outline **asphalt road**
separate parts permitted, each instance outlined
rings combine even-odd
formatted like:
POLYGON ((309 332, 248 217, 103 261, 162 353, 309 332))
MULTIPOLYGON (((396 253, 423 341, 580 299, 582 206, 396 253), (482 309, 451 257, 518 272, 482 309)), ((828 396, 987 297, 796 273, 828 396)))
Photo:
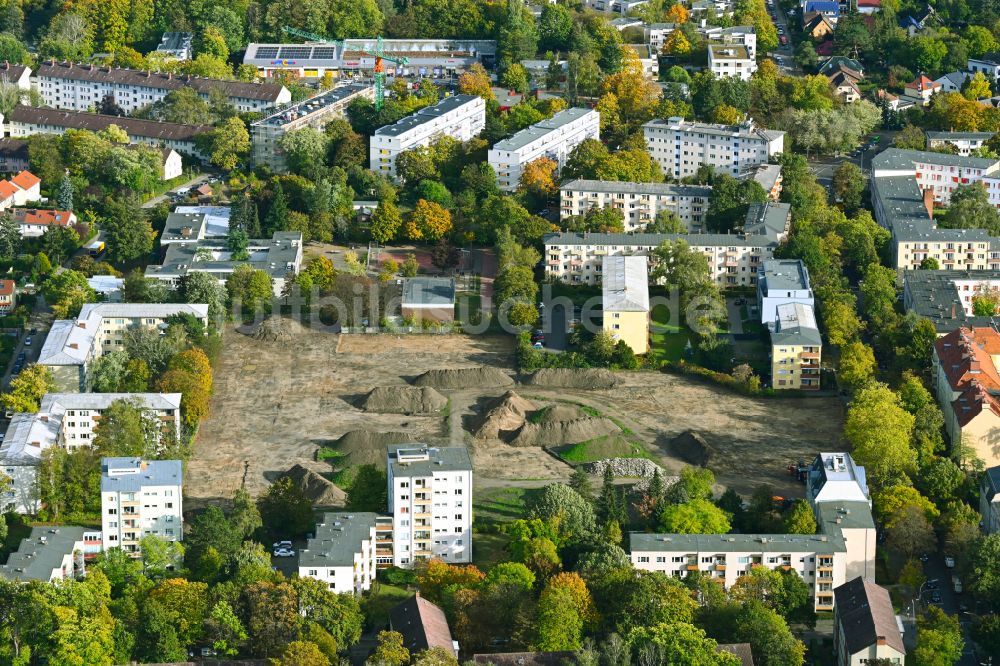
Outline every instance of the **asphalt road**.
POLYGON ((767 54, 777 63, 782 74, 793 76, 801 76, 803 73, 794 59, 794 45, 791 34, 788 28, 789 18, 776 0, 774 5, 768 7, 769 11, 773 11, 773 21, 776 27, 781 28, 788 39, 788 44, 783 46, 779 43, 778 48, 767 54))
POLYGON ((545 344, 546 348, 558 351, 565 351, 568 346, 568 330, 569 318, 565 306, 559 304, 555 305, 546 304, 544 309, 543 328, 546 337, 545 344))
POLYGON ((193 189, 210 178, 213 175, 205 173, 187 182, 176 187, 164 194, 153 198, 143 204, 141 208, 147 209, 156 207, 160 203, 168 200, 168 195, 180 189, 185 188, 189 188, 193 189))
POLYGON ((952 580, 952 576, 956 574, 956 570, 945 566, 944 555, 939 552, 929 554, 929 560, 922 566, 928 582, 936 580, 936 589, 928 589, 928 584, 924 585, 920 599, 915 601, 914 606, 910 610, 916 609, 917 613, 923 608, 931 604, 936 605, 949 614, 958 616, 962 627, 965 646, 961 660, 957 663, 963 666, 977 666, 979 662, 976 658, 972 641, 969 635, 969 629, 973 616, 960 610, 960 604, 967 603, 971 606, 972 602, 966 599, 966 594, 955 593, 952 580), (940 596, 940 602, 932 601, 935 592, 940 596))

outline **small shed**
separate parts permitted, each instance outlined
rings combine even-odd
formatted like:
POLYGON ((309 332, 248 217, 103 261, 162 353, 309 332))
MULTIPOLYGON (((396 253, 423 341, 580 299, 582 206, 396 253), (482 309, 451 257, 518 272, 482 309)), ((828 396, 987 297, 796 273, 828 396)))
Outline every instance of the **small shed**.
POLYGON ((454 321, 456 287, 454 278, 416 277, 404 280, 401 307, 403 318, 411 317, 418 320, 428 320, 445 323, 454 321))

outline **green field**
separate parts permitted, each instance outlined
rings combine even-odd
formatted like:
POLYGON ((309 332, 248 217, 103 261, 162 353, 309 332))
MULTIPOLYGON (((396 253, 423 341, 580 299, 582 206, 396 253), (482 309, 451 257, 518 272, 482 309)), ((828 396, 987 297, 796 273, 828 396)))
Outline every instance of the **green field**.
POLYGON ((474 532, 473 543, 473 563, 482 571, 487 571, 496 564, 508 559, 506 549, 509 539, 506 535, 500 534, 474 532))
POLYGON ((495 487, 480 490, 475 493, 473 505, 475 518, 479 520, 501 522, 507 522, 525 517, 525 504, 529 497, 538 490, 513 487, 495 487))
POLYGON ((563 460, 570 463, 584 463, 609 458, 622 458, 626 457, 649 458, 648 452, 640 445, 621 435, 608 435, 579 443, 558 448, 556 451, 563 460))
POLYGON ((669 323, 669 308, 665 305, 658 305, 651 311, 651 321, 650 349, 646 359, 655 363, 666 361, 679 361, 684 355, 685 348, 692 334, 686 326, 676 323, 669 323))

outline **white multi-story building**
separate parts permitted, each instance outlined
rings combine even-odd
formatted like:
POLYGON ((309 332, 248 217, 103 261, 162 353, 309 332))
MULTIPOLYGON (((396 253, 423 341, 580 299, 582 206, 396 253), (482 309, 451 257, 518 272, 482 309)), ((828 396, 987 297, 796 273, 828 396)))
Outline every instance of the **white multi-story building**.
POLYGON ((996 134, 992 132, 962 132, 928 131, 924 134, 926 138, 926 146, 929 151, 937 148, 954 147, 960 156, 969 156, 972 152, 981 148, 996 134))
POLYGON ((412 444, 390 446, 388 450, 388 507, 393 519, 393 562, 394 566, 411 567, 416 561, 436 558, 451 563, 472 562, 472 463, 467 449, 463 447, 438 448, 412 444))
POLYGON ((102 458, 101 495, 103 549, 119 548, 136 557, 141 554, 140 541, 144 536, 154 535, 168 541, 179 541, 183 540, 182 465, 181 460, 160 460, 148 461, 137 458, 102 458))
POLYGON ((649 121, 643 127, 647 150, 660 165, 664 173, 679 178, 696 175, 698 168, 702 165, 714 166, 717 173, 723 173, 736 177, 755 166, 768 162, 771 157, 782 152, 785 132, 760 129, 750 119, 736 126, 690 122, 678 117, 649 121))
POLYGON ((428 145, 440 136, 449 136, 461 141, 467 141, 480 133, 485 128, 485 102, 481 97, 470 95, 456 95, 446 98, 432 106, 426 107, 392 125, 380 128, 370 138, 370 168, 384 175, 395 177, 395 161, 399 154, 407 150, 428 145))
POLYGON ((699 28, 698 32, 704 36, 707 41, 727 45, 743 46, 746 50, 749 58, 754 60, 757 50, 757 38, 754 26, 707 27, 699 28))
POLYGON ((780 259, 762 262, 760 270, 760 276, 757 283, 757 298, 760 309, 761 323, 765 325, 776 320, 778 306, 790 303, 799 303, 814 306, 813 293, 810 286, 808 271, 800 259, 780 259))
POLYGON ((139 393, 50 393, 43 396, 38 413, 18 413, 12 418, 0 447, 0 471, 12 480, 0 505, 0 510, 12 510, 19 513, 36 513, 38 509, 37 469, 43 452, 52 446, 59 446, 71 451, 91 443, 102 415, 116 400, 127 400, 142 407, 146 413, 156 419, 163 431, 171 431, 180 437, 180 412, 181 394, 139 393))
POLYGON ((495 144, 488 152, 488 162, 496 173, 499 189, 510 192, 518 187, 523 170, 526 165, 540 158, 547 158, 556 162, 558 172, 572 150, 586 139, 600 139, 600 114, 593 109, 573 108, 556 113, 552 118, 544 120, 518 132, 511 137, 495 144))
POLYGON ((30 536, 22 540, 17 550, 9 555, 6 564, 0 566, 0 578, 22 582, 38 581, 44 583, 81 578, 86 574, 84 556, 87 549, 86 544, 87 528, 71 526, 32 527, 30 536))
MULTIPOLYGON (((861 474, 862 482, 848 491, 841 485, 823 483, 828 492, 819 492, 810 500, 817 515, 819 533, 814 535, 760 534, 725 534, 703 535, 679 534, 630 534, 631 560, 636 569, 658 571, 682 579, 693 571, 698 571, 724 584, 727 589, 754 567, 795 571, 811 589, 816 611, 832 611, 834 606, 834 588, 856 577, 874 578, 875 550, 875 528, 867 495, 860 500, 852 500, 856 488, 868 489, 863 484, 864 470, 851 464, 852 468, 861 474)), ((846 453, 820 454, 813 466, 825 466, 826 456, 850 456, 846 453)))
POLYGON ((48 367, 52 373, 56 388, 64 392, 86 392, 90 386, 89 365, 105 353, 121 349, 124 344, 124 333, 132 328, 162 329, 169 318, 178 315, 192 315, 208 327, 208 305, 201 304, 90 303, 83 306, 76 320, 56 320, 51 328, 39 355, 38 364, 48 367))
POLYGON ((130 114, 138 110, 161 101, 169 92, 187 87, 192 88, 204 100, 209 101, 209 91, 214 90, 222 93, 238 112, 261 112, 292 101, 291 92, 283 86, 271 83, 254 83, 214 79, 146 70, 138 70, 59 62, 47 61, 41 63, 32 75, 33 83, 44 105, 57 109, 80 111, 94 111, 109 94, 121 109, 130 114))
POLYGON ((313 578, 324 582, 331 591, 338 593, 352 592, 359 595, 370 588, 375 576, 376 528, 377 514, 357 511, 357 513, 324 513, 322 521, 316 525, 315 537, 308 540, 306 548, 299 551, 298 576, 313 578))
POLYGON ((661 52, 665 41, 672 32, 680 26, 674 23, 652 23, 647 26, 645 30, 645 37, 649 45, 651 51, 657 53, 661 52))
POLYGON ((708 44, 708 59, 709 69, 716 77, 735 77, 748 82, 752 75, 757 69, 756 60, 748 52, 747 48, 739 45, 719 44, 708 44))
POLYGON ((649 183, 589 180, 572 180, 560 186, 561 201, 560 218, 583 215, 591 208, 616 208, 622 210, 624 218, 624 230, 629 233, 643 230, 663 210, 673 211, 689 231, 696 231, 701 229, 711 194, 711 187, 660 183, 649 183))

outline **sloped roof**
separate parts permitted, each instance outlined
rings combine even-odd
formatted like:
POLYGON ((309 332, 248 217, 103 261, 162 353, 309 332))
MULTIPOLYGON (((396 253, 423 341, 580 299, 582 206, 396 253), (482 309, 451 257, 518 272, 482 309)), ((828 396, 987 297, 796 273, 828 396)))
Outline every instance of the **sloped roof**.
POLYGON ((905 88, 915 89, 919 91, 932 90, 941 87, 941 84, 934 81, 925 75, 920 74, 913 82, 906 84, 905 88))
POLYGON ((881 640, 887 645, 905 655, 906 650, 896 620, 895 614, 888 591, 872 582, 858 577, 834 589, 835 603, 837 620, 845 639, 845 645, 849 655, 865 649, 881 640))
POLYGON ((454 653, 454 645, 447 620, 441 608, 423 598, 419 594, 394 606, 389 612, 390 625, 392 629, 403 635, 403 645, 413 654, 434 647, 440 647, 454 653))
POLYGON ((940 363, 940 367, 947 378, 950 386, 959 396, 950 404, 958 423, 964 427, 987 408, 1000 417, 1000 375, 991 357, 1000 353, 1000 334, 988 327, 969 328, 960 328, 941 337, 935 343, 935 351, 940 363))
POLYGON ((72 224, 73 218, 73 213, 69 211, 63 211, 44 209, 10 208, 11 217, 20 224, 31 225, 58 226, 68 226, 72 224))
POLYGON ((727 652, 735 655, 741 660, 742 666, 754 666, 754 662, 750 643, 738 643, 736 644, 720 644, 716 647, 718 652, 727 652))
POLYGON ((648 276, 647 257, 643 255, 626 256, 620 255, 613 255, 603 257, 602 274, 603 311, 608 312, 649 312, 648 276))
POLYGON ((30 172, 26 170, 19 173, 11 179, 14 184, 24 190, 27 190, 41 183, 41 179, 30 172))

